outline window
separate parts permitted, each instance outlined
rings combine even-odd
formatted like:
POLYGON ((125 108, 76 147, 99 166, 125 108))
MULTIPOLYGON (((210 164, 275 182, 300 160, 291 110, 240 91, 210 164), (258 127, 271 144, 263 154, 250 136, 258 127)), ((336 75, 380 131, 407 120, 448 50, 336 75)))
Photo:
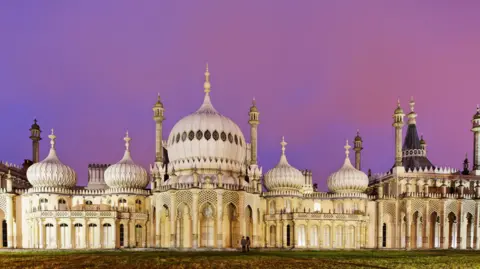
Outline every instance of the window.
POLYGON ((180 140, 180 134, 178 133, 176 137, 176 142, 178 143, 180 140))
POLYGON ((123 247, 124 245, 124 224, 120 224, 120 246, 123 247))
POLYGON ((233 143, 233 137, 231 133, 228 134, 228 139, 230 143, 233 143))
POLYGON ((215 130, 213 133, 213 138, 216 142, 219 138, 219 133, 215 130))
POLYGON ((63 199, 59 199, 58 202, 58 210, 64 210, 68 209, 66 207, 66 201, 63 199))
POLYGON ((201 140, 203 136, 202 131, 198 130, 196 133, 196 136, 197 140, 201 140))
POLYGON ((290 225, 287 225, 286 230, 287 230, 286 232, 287 242, 287 246, 290 246, 290 240, 291 242, 290 233, 290 225))
POLYGON ((387 226, 385 222, 382 227, 382 247, 386 247, 387 231, 387 226))
POLYGON ((136 200, 135 203, 136 204, 135 208, 137 212, 140 212, 142 208, 142 204, 141 200, 136 200))
POLYGON ((90 200, 86 200, 85 203, 87 205, 91 205, 94 203, 90 200))
POLYGON ((222 131, 221 136, 222 141, 224 141, 225 142, 227 138, 226 133, 222 131))
POLYGON ((239 145, 238 144, 238 139, 237 135, 234 135, 234 138, 235 144, 239 145))
POLYGON ((182 133, 182 138, 181 136, 182 141, 185 141, 187 137, 187 133, 185 132, 182 133))
POLYGON ((210 131, 207 130, 207 132, 206 130, 204 136, 207 141, 211 138, 211 134, 210 131))
POLYGON ((192 141, 194 139, 195 135, 193 131, 190 131, 188 135, 189 140, 192 141))
POLYGON ((40 201, 40 210, 46 210, 48 209, 47 202, 48 204, 48 199, 44 198, 41 198, 40 201))
POLYGON ((123 209, 127 208, 127 203, 126 199, 120 198, 118 201, 119 207, 123 209))
POLYGON ((242 140, 240 136, 239 138, 239 142, 240 146, 244 146, 242 144, 242 140))
POLYGON ((314 205, 314 211, 316 212, 320 212, 321 211, 321 207, 320 202, 315 202, 314 205))

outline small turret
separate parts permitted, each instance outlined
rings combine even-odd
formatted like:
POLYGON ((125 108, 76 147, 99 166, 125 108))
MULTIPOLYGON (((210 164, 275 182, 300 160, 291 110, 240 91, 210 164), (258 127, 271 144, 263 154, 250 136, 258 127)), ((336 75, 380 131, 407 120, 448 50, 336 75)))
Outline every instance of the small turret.
POLYGON ((474 175, 480 175, 480 107, 477 105, 476 113, 474 115, 472 121, 472 127, 471 131, 473 132, 474 136, 473 166, 472 173, 474 175))
POLYGON ((353 148, 355 152, 355 167, 357 170, 361 170, 361 151, 363 150, 362 143, 363 145, 363 141, 361 137, 360 136, 358 128, 357 130, 357 134, 354 139, 354 148, 353 148))
POLYGON ((468 155, 466 152, 465 157, 463 164, 463 169, 462 174, 464 175, 468 175, 470 173, 469 168, 469 164, 468 155))
POLYGON ((395 129, 395 167, 403 167, 402 164, 402 129, 404 125, 404 117, 405 115, 400 105, 400 100, 398 100, 397 103, 397 107, 394 112, 393 117, 394 121, 392 125, 395 129))
POLYGON ((155 161, 160 163, 163 162, 163 147, 162 143, 163 139, 162 134, 162 124, 165 119, 164 114, 164 108, 163 103, 162 103, 160 98, 160 94, 159 93, 157 97, 157 101, 155 104, 152 109, 154 113, 153 118, 155 122, 156 128, 156 156, 155 161))
POLYGON ((29 129, 31 133, 30 139, 32 140, 32 159, 33 163, 35 163, 39 162, 39 141, 42 140, 41 135, 40 137, 41 131, 40 127, 37 123, 37 121, 38 120, 34 119, 34 123, 32 124, 30 129, 29 129))
POLYGON ((250 163, 253 165, 257 165, 257 151, 258 145, 257 147, 258 137, 258 126, 260 122, 259 119, 259 114, 260 114, 257 107, 256 106, 256 102, 254 97, 252 101, 252 106, 250 107, 249 116, 250 131, 251 147, 251 159, 250 163))
POLYGON ((425 140, 424 141, 423 133, 421 136, 420 143, 421 149, 425 151, 426 154, 427 148, 427 144, 425 140))

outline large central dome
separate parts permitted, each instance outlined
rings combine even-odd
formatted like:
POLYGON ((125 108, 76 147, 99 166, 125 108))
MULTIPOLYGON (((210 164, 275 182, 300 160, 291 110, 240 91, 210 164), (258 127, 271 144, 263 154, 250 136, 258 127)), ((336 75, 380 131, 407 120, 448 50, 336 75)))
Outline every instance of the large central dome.
POLYGON ((170 133, 167 143, 168 154, 170 162, 174 167, 176 171, 194 168, 232 170, 238 170, 245 164, 246 150, 246 142, 243 134, 237 124, 227 117, 220 114, 213 106, 210 99, 210 89, 211 87, 209 79, 210 74, 207 66, 204 85, 205 91, 205 95, 203 103, 197 111, 183 118, 175 124, 170 133))

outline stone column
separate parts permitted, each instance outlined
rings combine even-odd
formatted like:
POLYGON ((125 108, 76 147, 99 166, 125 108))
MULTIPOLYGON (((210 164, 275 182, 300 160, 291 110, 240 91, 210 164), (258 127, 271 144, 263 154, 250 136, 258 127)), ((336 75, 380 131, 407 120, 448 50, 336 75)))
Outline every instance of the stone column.
POLYGON ((217 191, 217 215, 216 213, 217 221, 217 230, 216 228, 217 234, 217 248, 223 248, 223 200, 223 191, 217 191))
POLYGON ((113 219, 112 232, 111 230, 112 236, 111 247, 114 248, 118 247, 117 246, 117 242, 119 242, 119 237, 117 241, 117 227, 119 226, 119 222, 117 220, 113 219))
MULTIPOLYGON (((155 244, 157 248, 160 248, 161 246, 161 228, 160 226, 163 207, 164 206, 158 206, 158 203, 156 209, 155 229, 155 244)), ((163 236, 165 236, 164 234, 163 236)))
POLYGON ((15 240, 13 231, 14 227, 13 225, 14 213, 13 200, 13 196, 7 196, 6 199, 6 206, 7 210, 6 214, 7 230, 7 243, 8 248, 13 248, 14 244, 14 240, 15 240))
POLYGON ((41 219, 40 220, 39 218, 38 223, 39 238, 38 247, 41 249, 45 248, 44 247, 44 243, 45 238, 44 234, 45 230, 44 231, 43 223, 41 219))
POLYGON ((83 246, 85 249, 89 248, 89 243, 88 236, 89 230, 88 223, 87 219, 84 219, 83 224, 83 234, 84 238, 83 242, 83 246))
POLYGON ((285 237, 286 232, 286 228, 285 221, 279 221, 278 219, 277 224, 277 230, 276 228, 277 237, 276 239, 277 247, 285 248, 286 244, 286 235, 285 237))
POLYGON ((198 203, 199 195, 198 190, 192 190, 193 195, 192 212, 192 236, 193 248, 198 248, 198 240, 199 236, 198 227, 198 210, 199 212, 198 203))
POLYGON ((170 218, 170 248, 174 248, 177 247, 176 244, 175 232, 176 230, 176 202, 175 204, 176 195, 172 195, 171 198, 170 218))
POLYGON ((458 237, 457 244, 457 248, 460 249, 466 249, 466 237, 465 239, 466 231, 466 225, 467 223, 465 215, 463 208, 463 203, 461 203, 457 220, 458 226, 458 230, 457 239, 458 237))
POLYGON ((71 249, 73 248, 72 239, 72 229, 75 227, 73 227, 71 219, 68 219, 67 224, 68 225, 67 230, 67 248, 71 249))
POLYGON ((479 248, 480 250, 480 231, 478 223, 480 223, 480 205, 477 199, 477 202, 475 212, 475 226, 474 224, 475 241, 474 248, 478 250, 479 248))
POLYGON ((383 203, 380 201, 378 201, 377 204, 378 217, 377 230, 377 248, 382 248, 383 246, 382 242, 383 240, 383 203))
POLYGON ((411 248, 411 221, 412 217, 411 212, 411 201, 409 200, 407 201, 406 212, 406 220, 405 239, 405 248, 408 250, 412 249, 411 248))
MULTIPOLYGON (((424 224, 423 239, 423 247, 424 249, 428 249, 429 247, 430 231, 430 227, 431 217, 428 213, 429 213, 429 205, 430 204, 426 203, 425 208, 425 212, 423 222, 425 225, 424 224)), ((428 191, 428 186, 426 182, 425 182, 424 186, 426 191, 428 191)))
POLYGON ((257 231, 258 229, 258 225, 257 221, 259 216, 257 216, 259 211, 252 209, 252 216, 253 220, 252 222, 253 227, 252 242, 252 247, 260 247, 260 242, 257 231))

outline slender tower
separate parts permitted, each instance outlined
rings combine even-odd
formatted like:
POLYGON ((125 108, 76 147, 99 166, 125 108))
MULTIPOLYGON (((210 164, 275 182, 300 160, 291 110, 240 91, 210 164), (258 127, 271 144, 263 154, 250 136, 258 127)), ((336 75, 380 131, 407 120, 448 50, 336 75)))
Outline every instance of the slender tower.
POLYGON ((251 127, 250 129, 251 147, 251 165, 257 165, 257 133, 259 122, 260 124, 259 118, 259 114, 260 114, 256 106, 256 102, 254 97, 252 103, 249 114, 249 123, 251 127))
POLYGON ((363 148, 362 146, 363 142, 363 141, 359 134, 359 130, 357 130, 357 134, 355 138, 354 137, 354 142, 355 160, 355 167, 357 170, 361 170, 361 152, 363 148))
POLYGON ((423 151, 424 151, 424 152, 426 156, 427 150, 427 146, 426 139, 425 141, 422 133, 420 141, 420 146, 423 151))
POLYGON ((472 174, 475 175, 480 175, 480 106, 477 105, 477 109, 476 113, 473 117, 472 124, 472 129, 471 129, 474 135, 474 144, 473 161, 473 165, 472 174))
POLYGON ((162 126, 164 119, 165 121, 164 112, 164 108, 163 103, 162 103, 160 98, 160 94, 158 94, 157 101, 153 107, 153 111, 154 113, 153 118, 155 122, 156 128, 156 133, 155 137, 156 141, 156 154, 155 161, 161 163, 163 162, 163 147, 162 143, 163 139, 162 134, 162 126))
POLYGON ((41 134, 41 130, 39 124, 38 126, 37 121, 38 120, 34 119, 34 123, 31 126, 30 130, 31 134, 30 138, 32 141, 32 154, 33 152, 32 159, 33 163, 35 163, 39 162, 39 141, 42 139, 40 135, 41 134))
POLYGON ((404 125, 404 117, 405 115, 400 105, 400 100, 398 100, 397 103, 397 107, 394 112, 393 117, 394 121, 392 125, 395 129, 395 167, 403 167, 402 160, 402 129, 404 125))

